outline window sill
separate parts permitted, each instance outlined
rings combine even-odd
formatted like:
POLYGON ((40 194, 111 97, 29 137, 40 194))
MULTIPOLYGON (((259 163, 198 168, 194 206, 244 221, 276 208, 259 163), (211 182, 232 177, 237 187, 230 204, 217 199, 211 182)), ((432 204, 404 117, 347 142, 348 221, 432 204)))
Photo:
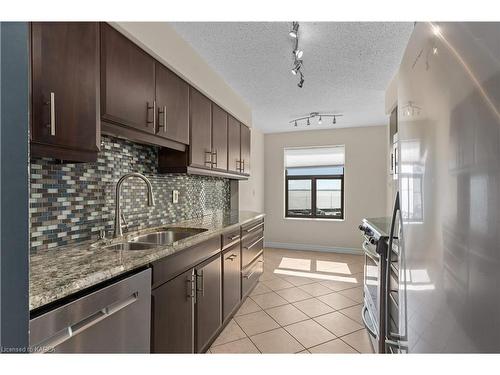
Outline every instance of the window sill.
POLYGON ((303 217, 305 218, 293 217, 284 217, 285 220, 308 221, 315 221, 334 222, 341 222, 345 221, 345 217, 344 219, 339 219, 321 218, 309 218, 303 217))

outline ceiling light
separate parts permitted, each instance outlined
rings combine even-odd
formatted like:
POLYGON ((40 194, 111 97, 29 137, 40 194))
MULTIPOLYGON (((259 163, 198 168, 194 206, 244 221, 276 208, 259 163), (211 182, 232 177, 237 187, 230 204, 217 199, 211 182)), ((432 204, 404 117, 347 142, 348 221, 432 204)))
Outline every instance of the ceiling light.
POLYGON ((299 26, 298 22, 293 22, 292 24, 292 28, 289 33, 289 36, 293 38, 297 38, 298 34, 298 30, 299 26))
POLYGON ((309 114, 290 120, 289 123, 294 125, 296 128, 298 125, 298 123, 304 120, 306 125, 310 127, 311 121, 311 119, 317 118, 318 120, 318 124, 322 124, 323 118, 333 118, 332 123, 336 125, 336 118, 340 116, 344 116, 342 114, 324 113, 314 112, 310 112, 309 114))
POLYGON ((302 61, 298 60, 300 61, 296 61, 293 68, 292 68, 291 72, 293 75, 297 75, 297 74, 300 70, 302 65, 302 61))

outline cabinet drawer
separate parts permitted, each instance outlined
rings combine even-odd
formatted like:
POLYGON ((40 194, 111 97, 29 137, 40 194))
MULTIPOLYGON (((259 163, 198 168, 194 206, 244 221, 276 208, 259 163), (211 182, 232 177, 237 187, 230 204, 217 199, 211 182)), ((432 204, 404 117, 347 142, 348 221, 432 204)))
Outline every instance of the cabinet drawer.
POLYGON ((264 239, 263 232, 257 232, 256 234, 248 237, 243 241, 241 249, 242 253, 241 258, 242 256, 242 267, 244 268, 252 262, 259 254, 263 249, 264 239))
POLYGON ((219 252, 221 248, 220 236, 216 236, 173 255, 164 258, 153 263, 152 268, 153 272, 152 277, 153 289, 187 270, 188 269, 200 263, 219 252))
POLYGON ((237 228, 237 229, 230 231, 227 232, 222 234, 222 247, 223 249, 235 242, 240 240, 241 236, 240 232, 240 228, 237 228))
POLYGON ((236 243, 222 253, 223 275, 223 322, 228 317, 240 300, 241 294, 241 255, 240 244, 236 243))
POLYGON ((264 269, 264 265, 263 254, 261 254, 258 258, 242 271, 242 297, 246 296, 251 290, 258 281, 260 275, 262 275, 264 269))
POLYGON ((264 224, 264 219, 262 218, 247 224, 246 224, 241 227, 242 231, 242 236, 244 237, 254 232, 259 230, 263 230, 264 224))

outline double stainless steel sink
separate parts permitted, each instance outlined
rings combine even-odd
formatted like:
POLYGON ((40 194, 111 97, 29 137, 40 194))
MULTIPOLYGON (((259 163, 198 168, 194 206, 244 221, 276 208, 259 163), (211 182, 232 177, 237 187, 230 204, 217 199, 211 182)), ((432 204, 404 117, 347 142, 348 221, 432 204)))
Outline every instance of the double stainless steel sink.
POLYGON ((149 250, 159 246, 165 246, 170 245, 178 241, 195 235, 206 231, 208 229, 198 228, 190 228, 174 227, 172 228, 166 228, 150 233, 137 236, 129 240, 130 241, 105 246, 102 248, 109 250, 122 250, 126 251, 149 250))

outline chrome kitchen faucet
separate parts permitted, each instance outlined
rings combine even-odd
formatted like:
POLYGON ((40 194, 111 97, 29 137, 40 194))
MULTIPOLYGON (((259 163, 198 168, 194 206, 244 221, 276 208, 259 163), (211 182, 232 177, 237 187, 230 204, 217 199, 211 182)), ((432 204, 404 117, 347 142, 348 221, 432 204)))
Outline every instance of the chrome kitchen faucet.
POLYGON ((114 233, 113 237, 115 238, 123 235, 122 228, 122 215, 120 205, 121 187, 124 181, 129 178, 133 177, 137 177, 141 179, 146 183, 148 190, 148 206, 150 207, 155 206, 151 183, 147 177, 142 174, 138 173, 129 173, 122 176, 118 181, 116 185, 115 200, 115 214, 114 233))

